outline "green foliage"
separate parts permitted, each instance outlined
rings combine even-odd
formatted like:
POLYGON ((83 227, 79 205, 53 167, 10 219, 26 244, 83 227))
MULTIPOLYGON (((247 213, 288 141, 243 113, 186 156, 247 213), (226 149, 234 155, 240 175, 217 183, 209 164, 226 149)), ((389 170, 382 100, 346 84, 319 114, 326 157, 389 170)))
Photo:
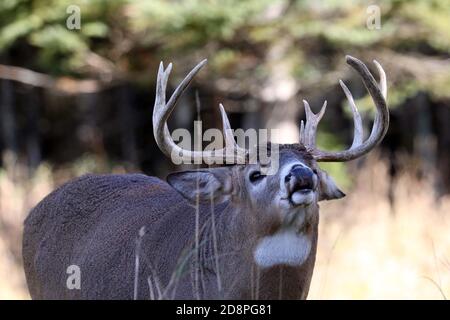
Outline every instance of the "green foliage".
MULTIPOLYGON (((422 0, 407 1, 399 0, 370 1, 358 0, 343 3, 336 0, 328 0, 317 2, 296 0, 187 0, 181 1, 167 0, 1 0, 0 5, 0 52, 4 52, 16 44, 24 42, 38 49, 36 65, 44 70, 54 73, 79 73, 85 63, 85 58, 91 51, 108 60, 125 59, 130 61, 123 65, 140 67, 140 62, 130 55, 125 57, 124 53, 143 50, 160 57, 183 58, 188 54, 211 53, 210 62, 216 68, 228 70, 243 59, 252 57, 260 60, 260 69, 267 68, 261 51, 275 45, 280 41, 289 41, 285 59, 293 58, 294 74, 303 82, 321 78, 333 65, 322 61, 334 62, 346 52, 373 51, 421 52, 425 46, 431 48, 438 54, 447 55, 450 49, 450 1, 422 0), (69 30, 64 26, 69 14, 65 11, 70 4, 81 7, 82 30, 69 30), (381 11, 381 30, 371 30, 366 27, 368 5, 378 5, 381 11), (127 37, 127 50, 122 49, 123 44, 117 36, 127 37)), ((262 70, 261 76, 268 74, 262 70)), ((400 89, 400 85, 390 89, 400 89)))
POLYGON ((93 49, 93 39, 108 38, 108 25, 104 22, 105 14, 110 8, 114 8, 118 1, 97 0, 93 1, 79 0, 39 0, 35 1, 23 0, 5 0, 0 3, 0 53, 6 51, 18 43, 25 43, 34 47, 38 50, 36 65, 48 72, 57 74, 74 72, 82 66, 87 53, 93 49), (80 7, 82 28, 78 30, 69 30, 66 25, 69 14, 67 8, 74 5, 80 7))

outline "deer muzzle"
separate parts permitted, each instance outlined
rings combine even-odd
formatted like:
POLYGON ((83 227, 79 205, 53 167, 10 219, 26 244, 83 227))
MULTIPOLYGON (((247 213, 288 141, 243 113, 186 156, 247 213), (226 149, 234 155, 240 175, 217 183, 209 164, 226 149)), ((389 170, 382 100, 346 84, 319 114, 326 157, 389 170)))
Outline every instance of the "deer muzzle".
POLYGON ((318 179, 315 173, 308 167, 300 165, 296 165, 291 168, 289 173, 284 177, 289 199, 292 205, 297 206, 302 205, 304 206, 312 204, 314 200, 314 192, 317 188, 318 183, 318 179))

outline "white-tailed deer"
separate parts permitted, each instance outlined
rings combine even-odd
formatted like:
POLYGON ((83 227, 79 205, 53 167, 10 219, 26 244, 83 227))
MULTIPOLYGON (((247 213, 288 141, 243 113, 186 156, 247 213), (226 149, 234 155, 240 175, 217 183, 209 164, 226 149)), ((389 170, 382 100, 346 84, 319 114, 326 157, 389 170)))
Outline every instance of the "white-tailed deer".
MULTIPOLYGON (((318 233, 319 201, 337 199, 345 196, 326 173, 317 166, 319 161, 348 161, 363 156, 376 146, 383 138, 388 128, 389 116, 386 100, 386 78, 382 67, 375 61, 380 77, 379 85, 365 65, 353 57, 347 56, 347 63, 358 72, 373 100, 377 111, 370 136, 364 141, 362 122, 350 92, 342 81, 340 83, 353 111, 354 123, 354 142, 348 150, 335 152, 319 150, 316 145, 316 128, 325 111, 326 103, 318 114, 313 113, 305 100, 306 123, 301 125, 301 138, 298 144, 276 145, 278 154, 279 168, 275 174, 263 175, 260 163, 246 161, 251 156, 248 150, 237 145, 228 130, 230 126, 225 111, 221 109, 226 146, 221 150, 202 152, 183 149, 172 140, 167 124, 168 119, 182 93, 205 62, 196 66, 176 89, 167 103, 164 97, 171 66, 159 69, 153 118, 154 135, 159 148, 168 158, 177 153, 191 159, 207 159, 234 156, 244 159, 245 163, 219 167, 171 173, 167 178, 167 182, 140 174, 120 175, 87 175, 63 185, 49 195, 33 209, 25 222, 23 245, 24 266, 28 285, 32 298, 43 299, 221 299, 302 299, 307 297, 315 261, 318 233), (70 283, 76 275, 78 284, 70 287, 70 283)), ((270 149, 270 144, 259 147, 270 149)))

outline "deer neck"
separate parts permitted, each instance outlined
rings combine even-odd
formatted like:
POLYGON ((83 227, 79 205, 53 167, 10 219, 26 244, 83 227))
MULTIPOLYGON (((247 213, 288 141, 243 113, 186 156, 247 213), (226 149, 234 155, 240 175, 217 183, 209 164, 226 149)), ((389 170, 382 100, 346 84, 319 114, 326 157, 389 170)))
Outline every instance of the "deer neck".
MULTIPOLYGON (((291 241, 295 243, 285 243, 286 254, 299 253, 307 247, 302 238, 289 238, 291 234, 284 229, 272 235, 262 237, 254 221, 249 219, 252 215, 230 205, 221 210, 214 209, 206 220, 200 233, 197 266, 200 280, 199 287, 210 287, 203 284, 211 280, 217 290, 216 294, 222 297, 237 297, 251 299, 261 298, 259 289, 276 294, 275 299, 281 295, 286 296, 279 287, 284 282, 293 281, 298 283, 296 294, 303 294, 308 289, 315 258, 317 235, 317 221, 310 221, 304 231, 308 233, 309 241, 308 253, 298 266, 274 263, 273 265, 263 266, 255 262, 255 251, 261 243, 261 239, 266 241, 267 249, 266 254, 277 254, 277 252, 270 252, 272 246, 277 246, 276 241, 291 241)), ((283 262, 284 257, 274 256, 279 262, 283 262)), ((311 208, 311 210, 318 210, 318 208, 311 208)))
POLYGON ((200 231, 199 250, 198 249, 200 262, 205 268, 215 273, 220 272, 217 268, 219 264, 237 257, 246 257, 251 255, 251 249, 254 243, 254 237, 249 227, 249 221, 247 221, 247 214, 241 210, 234 208, 231 204, 222 209, 212 208, 210 213, 200 231))

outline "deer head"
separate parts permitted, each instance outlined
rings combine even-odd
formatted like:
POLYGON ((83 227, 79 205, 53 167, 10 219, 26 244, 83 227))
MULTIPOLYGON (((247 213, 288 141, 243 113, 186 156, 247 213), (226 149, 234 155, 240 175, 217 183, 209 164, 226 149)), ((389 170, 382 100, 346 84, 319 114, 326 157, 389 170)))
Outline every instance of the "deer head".
POLYGON ((167 178, 168 183, 192 203, 213 200, 215 204, 227 202, 236 209, 235 214, 246 226, 248 237, 254 239, 252 248, 253 258, 257 265, 265 267, 281 264, 293 266, 302 265, 309 256, 314 239, 317 235, 318 211, 318 201, 343 198, 344 194, 336 185, 332 178, 317 165, 320 161, 348 161, 363 156, 375 147, 383 138, 388 128, 389 116, 386 100, 386 76, 380 64, 374 61, 380 75, 379 85, 365 65, 357 59, 347 55, 346 61, 358 73, 371 96, 377 111, 370 136, 364 141, 362 121, 351 93, 342 81, 339 81, 352 109, 354 122, 354 138, 351 147, 347 150, 335 152, 320 150, 316 145, 316 132, 318 125, 326 110, 326 101, 319 113, 314 114, 307 101, 303 101, 306 114, 306 123, 300 122, 300 143, 277 145, 276 151, 269 144, 259 145, 269 152, 277 152, 278 170, 274 175, 264 175, 261 162, 248 160, 253 157, 252 152, 239 146, 230 132, 230 125, 224 107, 220 105, 225 147, 219 150, 207 151, 195 151, 183 149, 175 143, 171 136, 167 125, 167 121, 178 100, 194 77, 205 64, 206 60, 199 63, 180 84, 166 103, 165 93, 168 79, 171 69, 171 64, 164 70, 162 62, 158 74, 155 105, 153 116, 154 136, 159 147, 166 156, 170 157, 176 154, 189 159, 202 159, 204 162, 232 157, 241 161, 241 164, 212 168, 172 173, 167 178))

